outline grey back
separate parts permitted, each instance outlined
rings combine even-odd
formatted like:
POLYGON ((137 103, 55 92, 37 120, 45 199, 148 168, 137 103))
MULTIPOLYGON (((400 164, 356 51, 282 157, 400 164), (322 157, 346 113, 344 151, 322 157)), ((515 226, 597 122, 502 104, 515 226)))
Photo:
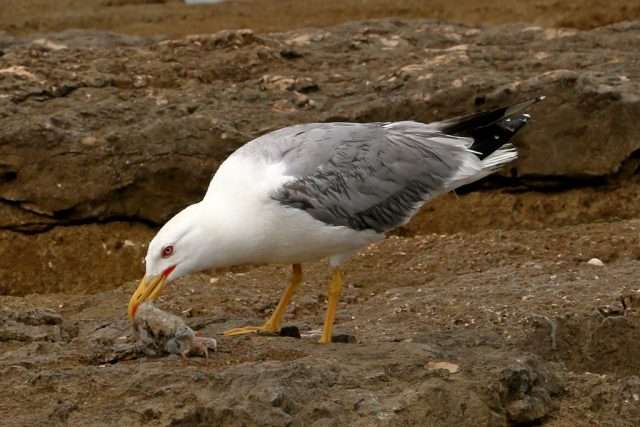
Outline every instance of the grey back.
POLYGON ((313 217, 328 224, 362 230, 371 229, 381 233, 405 224, 423 203, 445 190, 448 182, 457 173, 469 151, 470 139, 445 135, 432 127, 417 122, 398 122, 394 123, 324 123, 297 125, 263 135, 238 150, 237 155, 258 156, 269 162, 286 164, 286 174, 294 178, 272 194, 272 198, 291 208, 303 210, 313 217))

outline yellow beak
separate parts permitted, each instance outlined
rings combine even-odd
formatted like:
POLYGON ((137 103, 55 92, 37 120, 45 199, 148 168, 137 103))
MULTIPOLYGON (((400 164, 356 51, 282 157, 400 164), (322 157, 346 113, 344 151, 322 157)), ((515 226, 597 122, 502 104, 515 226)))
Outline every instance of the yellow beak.
POLYGON ((130 320, 133 320, 138 306, 147 300, 153 300, 164 290, 166 279, 166 274, 161 274, 154 277, 151 281, 147 281, 146 274, 142 279, 137 289, 131 298, 128 307, 128 316, 130 320))

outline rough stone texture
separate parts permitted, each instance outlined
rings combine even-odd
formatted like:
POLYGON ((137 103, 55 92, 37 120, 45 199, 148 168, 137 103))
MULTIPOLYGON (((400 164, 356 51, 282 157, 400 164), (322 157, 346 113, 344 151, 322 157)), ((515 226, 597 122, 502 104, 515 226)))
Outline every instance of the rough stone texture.
POLYGON ((347 24, 325 30, 298 30, 290 33, 258 36, 245 29, 164 41, 93 32, 69 32, 47 37, 18 38, 2 35, 0 41, 4 54, 0 59, 0 228, 35 230, 61 223, 128 217, 159 224, 185 205, 201 197, 214 170, 235 148, 264 132, 295 123, 314 121, 382 121, 406 119, 429 121, 490 108, 545 93, 549 98, 532 112, 535 118, 516 142, 523 156, 507 173, 516 178, 536 181, 628 177, 637 167, 635 152, 639 147, 637 112, 640 107, 640 23, 623 23, 586 32, 515 25, 481 27, 418 21, 384 21, 347 24))
POLYGON ((85 401, 86 390, 68 385, 92 382, 102 398, 72 409, 62 404, 48 404, 44 393, 32 403, 43 406, 41 411, 16 411, 18 423, 59 422, 62 410, 64 421, 78 425, 96 423, 129 424, 153 422, 158 425, 318 425, 339 423, 344 425, 451 424, 466 426, 501 426, 513 423, 532 423, 548 417, 557 407, 553 400, 561 391, 561 379, 549 364, 532 355, 507 348, 505 341, 494 333, 472 332, 429 334, 407 342, 370 343, 352 346, 320 346, 309 340, 261 337, 225 339, 226 353, 213 354, 209 363, 169 359, 148 359, 132 351, 121 339, 127 321, 92 320, 79 331, 67 320, 61 328, 76 331, 64 336, 41 338, 0 355, 0 368, 4 383, 10 383, 15 396, 25 397, 37 390, 55 389, 65 402, 85 401), (241 353, 243 345, 255 346, 260 339, 264 360, 243 364, 241 353), (430 371, 426 366, 433 359, 457 361, 462 370, 453 374, 443 370, 430 371), (132 410, 122 411, 119 407, 124 398, 132 410), (116 388, 99 385, 118 381, 116 388), (52 363, 66 368, 51 368, 52 363))
MULTIPOLYGON (((0 296, 0 414, 15 425, 336 425, 538 425, 561 427, 589 425, 639 426, 640 420, 638 283, 640 248, 639 220, 621 221, 640 212, 637 160, 638 24, 622 24, 589 32, 538 29, 524 26, 475 27, 419 22, 384 21, 266 36, 236 31, 169 41, 87 32, 20 38, 0 35, 0 228, 33 231, 54 227, 45 233, 0 232, 0 293, 24 297, 0 296), (131 343, 131 326, 126 320, 126 304, 137 283, 118 284, 142 275, 142 260, 152 228, 133 222, 92 223, 104 219, 139 219, 154 225, 202 194, 217 164, 240 144, 268 130, 302 121, 415 119, 427 121, 488 108, 538 94, 543 90, 550 98, 532 112, 536 118, 518 141, 524 156, 512 171, 516 181, 549 189, 552 180, 570 184, 631 178, 623 185, 560 192, 478 192, 428 205, 414 231, 440 231, 411 238, 394 236, 353 256, 345 265, 345 283, 335 325, 359 342, 321 346, 307 340, 281 337, 220 337, 221 350, 208 361, 142 357, 131 343), (428 368, 442 362, 459 366, 458 372, 428 368), (596 269, 586 263, 595 256, 605 263, 596 269)), ((285 285, 288 267, 242 267, 218 276, 194 275, 174 283, 159 303, 162 308, 184 317, 190 327, 212 337, 227 329, 262 322, 274 308, 285 285)), ((325 308, 327 264, 305 264, 305 280, 284 321, 304 332, 319 328, 325 308)))
MULTIPOLYGON (((557 427, 600 425, 637 427, 640 414, 638 276, 640 269, 639 220, 566 227, 543 231, 517 230, 391 238, 364 250, 344 265, 345 283, 337 313, 336 329, 358 337, 358 343, 318 345, 315 338, 260 336, 223 337, 221 332, 238 326, 261 324, 276 306, 290 269, 282 265, 247 268, 215 276, 193 275, 168 286, 157 306, 180 317, 196 332, 218 339, 219 351, 208 358, 182 360, 179 356, 147 357, 134 343, 133 329, 126 317, 127 301, 138 283, 130 282, 119 288, 91 295, 35 294, 19 297, 0 296, 0 389, 0 414, 10 414, 12 425, 144 425, 161 426, 234 425, 479 426, 539 425, 557 427), (586 262, 596 255, 606 263, 597 269, 586 262), (451 371, 433 366, 456 366, 451 371)), ((323 262, 304 264, 305 279, 284 319, 285 324, 307 332, 319 328, 324 316, 328 265, 323 262)))

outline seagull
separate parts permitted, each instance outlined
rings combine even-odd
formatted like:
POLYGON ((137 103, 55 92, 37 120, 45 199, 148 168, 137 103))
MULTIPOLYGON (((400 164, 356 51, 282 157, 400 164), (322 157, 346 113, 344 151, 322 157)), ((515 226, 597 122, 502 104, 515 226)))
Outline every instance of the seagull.
POLYGON ((245 144, 226 159, 217 170, 202 201, 187 207, 167 222, 150 242, 146 258, 146 273, 128 304, 128 316, 132 321, 140 304, 156 298, 169 282, 194 272, 245 264, 292 264, 292 272, 288 287, 271 316, 263 326, 248 326, 225 331, 224 336, 261 332, 279 333, 285 310, 302 281, 302 264, 327 257, 331 268, 326 315, 320 343, 330 343, 337 304, 343 281, 340 266, 345 259, 359 249, 385 238, 386 233, 407 223, 427 201, 493 173, 517 158, 516 148, 508 142, 529 120, 531 116, 520 112, 545 98, 538 97, 514 105, 468 116, 425 124, 412 121, 368 123, 314 123, 294 125, 265 134, 245 144))

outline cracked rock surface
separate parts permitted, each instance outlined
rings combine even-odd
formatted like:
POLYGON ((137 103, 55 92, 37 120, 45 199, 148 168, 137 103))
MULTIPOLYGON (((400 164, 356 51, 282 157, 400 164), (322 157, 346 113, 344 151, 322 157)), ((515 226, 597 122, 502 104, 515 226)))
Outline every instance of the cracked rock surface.
POLYGON ((622 23, 590 31, 546 29, 528 25, 474 26, 417 21, 385 21, 350 23, 328 29, 300 30, 282 34, 258 35, 246 29, 167 40, 142 38, 87 31, 69 31, 46 38, 0 36, 4 54, 0 59, 0 204, 2 228, 35 230, 55 224, 117 218, 133 218, 160 224, 187 203, 200 199, 216 167, 238 146, 268 131, 296 123, 314 121, 389 121, 410 119, 427 122, 486 109, 543 94, 549 97, 532 111, 535 119, 516 142, 523 155, 505 174, 517 179, 541 182, 628 177, 637 168, 636 150, 640 148, 636 118, 640 102, 640 23, 622 23))
MULTIPOLYGON (((335 327, 357 339, 323 346, 310 339, 273 336, 222 337, 222 332, 241 325, 260 325, 272 311, 287 283, 287 266, 248 267, 215 276, 201 274, 182 279, 167 289, 156 305, 180 317, 195 333, 218 339, 218 351, 205 358, 182 359, 179 355, 149 356, 136 343, 126 312, 127 302, 137 283, 132 281, 116 289, 90 295, 34 294, 23 297, 0 296, 0 388, 0 411, 10 414, 16 425, 69 423, 75 425, 363 425, 505 426, 510 425, 578 426, 613 423, 617 426, 635 426, 640 416, 640 386, 638 357, 640 330, 638 274, 639 220, 627 220, 543 230, 486 230, 478 233, 432 234, 413 237, 392 237, 357 254, 344 265, 345 281, 335 327), (593 256, 603 260, 602 267, 587 264, 593 256)), ((328 269, 325 262, 304 265, 305 280, 284 319, 284 325, 307 331, 319 328, 324 315, 328 269)))

